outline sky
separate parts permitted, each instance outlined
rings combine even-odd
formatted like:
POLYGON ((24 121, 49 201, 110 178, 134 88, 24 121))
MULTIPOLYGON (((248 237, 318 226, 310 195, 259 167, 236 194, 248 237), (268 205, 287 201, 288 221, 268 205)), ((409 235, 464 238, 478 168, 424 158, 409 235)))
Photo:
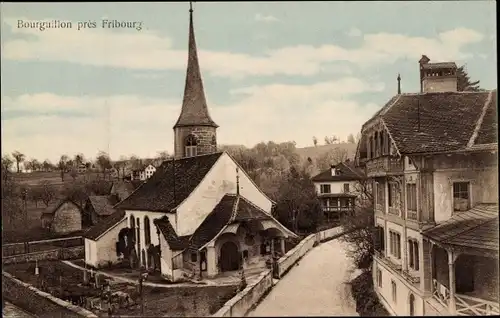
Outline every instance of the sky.
MULTIPOLYGON (((335 135, 344 141, 350 133, 357 134, 363 124, 397 92, 397 76, 400 72, 403 93, 419 92, 418 61, 424 53, 434 62, 454 61, 459 65, 465 64, 469 75, 486 89, 496 89, 496 9, 494 1, 320 2, 194 2, 194 25, 200 63, 209 110, 212 118, 220 127, 217 132, 218 144, 242 144, 250 147, 262 141, 295 141, 298 147, 311 146, 314 135, 321 143, 325 136, 335 135)), ((30 158, 56 162, 62 154, 72 156, 81 152, 88 158, 95 158, 99 151, 107 151, 113 160, 123 156, 154 157, 160 151, 173 152, 173 126, 180 112, 187 59, 189 3, 101 3, 1 3, 1 111, 2 155, 18 150, 30 158), (72 28, 35 28, 35 21, 71 22, 72 28), (109 28, 105 21, 138 22, 130 28, 109 28)))

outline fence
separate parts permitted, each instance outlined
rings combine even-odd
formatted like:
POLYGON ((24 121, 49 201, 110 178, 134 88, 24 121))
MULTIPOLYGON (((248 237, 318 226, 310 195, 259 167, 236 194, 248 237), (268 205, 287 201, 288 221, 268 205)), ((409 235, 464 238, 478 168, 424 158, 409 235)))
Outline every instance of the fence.
POLYGON ((6 244, 2 245, 2 253, 3 257, 7 257, 17 255, 46 251, 63 248, 78 247, 84 245, 84 241, 83 237, 79 236, 63 238, 45 240, 26 242, 6 244))
POLYGON ((77 259, 84 258, 85 253, 84 246, 76 246, 78 247, 60 248, 23 254, 13 255, 1 258, 4 265, 24 262, 28 262, 46 260, 62 260, 77 259))

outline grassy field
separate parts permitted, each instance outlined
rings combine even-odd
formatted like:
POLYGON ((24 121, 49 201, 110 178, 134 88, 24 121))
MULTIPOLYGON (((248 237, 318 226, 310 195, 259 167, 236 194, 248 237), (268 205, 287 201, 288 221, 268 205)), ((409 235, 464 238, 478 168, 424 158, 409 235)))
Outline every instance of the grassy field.
MULTIPOLYGON (((236 294, 236 286, 222 286, 185 287, 165 288, 144 286, 144 299, 145 315, 152 317, 159 317, 167 314, 174 317, 201 317, 210 315, 220 309, 225 302, 236 294)), ((35 286, 41 286, 41 276, 45 282, 45 289, 53 294, 58 295, 61 285, 66 294, 73 290, 72 286, 77 286, 83 282, 83 272, 58 261, 39 261, 40 277, 34 275, 35 263, 26 263, 4 266, 4 270, 21 280, 35 286)), ((112 282, 111 291, 126 291, 131 294, 138 286, 125 283, 120 283, 112 282)), ((141 308, 137 306, 119 309, 116 315, 139 316, 141 308)), ((87 294, 91 295, 97 292, 90 287, 79 286, 79 288, 88 288, 87 294)), ((96 313, 100 316, 108 315, 102 312, 96 313)))

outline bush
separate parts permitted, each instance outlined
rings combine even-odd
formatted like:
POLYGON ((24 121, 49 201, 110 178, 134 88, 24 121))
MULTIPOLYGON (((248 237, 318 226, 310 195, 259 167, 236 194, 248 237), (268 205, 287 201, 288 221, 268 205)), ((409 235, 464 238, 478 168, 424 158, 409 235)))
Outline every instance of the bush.
POLYGON ((390 316, 385 309, 380 303, 376 294, 373 288, 373 280, 371 271, 365 271, 351 282, 352 293, 353 297, 356 302, 356 311, 362 316, 390 316))

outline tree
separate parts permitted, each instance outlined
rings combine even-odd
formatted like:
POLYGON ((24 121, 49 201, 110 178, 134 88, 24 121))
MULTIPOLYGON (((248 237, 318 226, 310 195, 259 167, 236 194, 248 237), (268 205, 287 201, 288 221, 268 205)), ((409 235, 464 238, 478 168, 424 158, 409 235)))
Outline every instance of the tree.
POLYGON ((80 153, 76 155, 75 154, 74 161, 75 162, 77 167, 78 167, 83 164, 85 159, 84 160, 84 155, 81 153, 80 153))
POLYGON ((348 254, 353 260, 358 269, 367 269, 371 268, 372 258, 374 251, 374 236, 375 231, 374 212, 374 205, 372 187, 371 182, 367 179, 363 177, 358 183, 355 188, 359 196, 363 200, 356 200, 354 215, 345 215, 341 222, 344 229, 347 233, 341 239, 348 244, 348 254))
POLYGON ((316 160, 317 168, 321 171, 323 171, 327 169, 332 165, 336 165, 341 162, 343 162, 348 159, 348 151, 340 146, 338 146, 338 147, 330 151, 323 154, 316 160))
POLYGON ((61 179, 64 183, 64 176, 66 172, 67 168, 68 155, 61 155, 60 159, 58 163, 58 168, 60 171, 61 179))
POLYGON ((52 169, 53 167, 53 166, 47 158, 42 164, 42 168, 44 171, 48 171, 52 169))
POLYGON ((62 190, 62 195, 66 198, 67 198, 77 203, 83 208, 84 205, 89 195, 87 183, 79 181, 67 186, 62 190))
POLYGON ((337 136, 325 136, 325 144, 330 145, 328 144, 333 144, 339 140, 337 136))
POLYGON ((315 187, 306 171, 297 169, 299 168, 292 166, 287 176, 280 185, 278 198, 275 212, 280 222, 297 233, 300 230, 311 233, 315 231, 317 227, 321 223, 322 219, 321 205, 317 197, 315 187))
POLYGON ((97 164, 100 168, 103 174, 104 179, 105 179, 107 170, 111 168, 112 167, 111 162, 109 155, 105 152, 104 151, 100 151, 97 156, 96 161, 97 164))
POLYGON ((44 180, 39 183, 39 185, 41 189, 41 199, 44 204, 48 207, 53 200, 55 199, 57 192, 54 185, 49 182, 50 181, 44 180))
POLYGON ((471 81, 469 76, 466 70, 465 69, 465 65, 461 65, 457 70, 457 90, 460 91, 482 91, 482 90, 479 86, 480 81, 471 81))
POLYGON ((70 175, 73 179, 74 182, 78 176, 78 172, 76 168, 72 168, 70 172, 70 175))
POLYGON ((17 173, 20 173, 20 163, 24 162, 25 158, 25 155, 18 151, 16 151, 12 153, 12 155, 14 158, 16 162, 17 169, 17 173))
POLYGON ((318 141, 317 137, 313 136, 313 143, 315 147, 317 146, 318 142, 318 141))
MULTIPOLYGON (((13 231, 17 229, 23 228, 23 221, 19 213, 22 209, 21 203, 16 193, 18 192, 18 185, 13 178, 2 178, 1 183, 1 188, 2 220, 2 226, 3 234, 5 235, 5 232, 13 231)), ((2 159, 2 169, 4 166, 4 158, 8 158, 5 155, 2 159)), ((4 235, 4 239, 7 238, 4 235)), ((12 160, 11 164, 14 162, 12 160)))
POLYGON ((348 143, 356 144, 356 141, 354 136, 352 133, 348 135, 347 140, 348 143))
POLYGON ((2 179, 7 179, 10 173, 10 170, 12 166, 14 161, 7 155, 6 155, 2 157, 2 179))

